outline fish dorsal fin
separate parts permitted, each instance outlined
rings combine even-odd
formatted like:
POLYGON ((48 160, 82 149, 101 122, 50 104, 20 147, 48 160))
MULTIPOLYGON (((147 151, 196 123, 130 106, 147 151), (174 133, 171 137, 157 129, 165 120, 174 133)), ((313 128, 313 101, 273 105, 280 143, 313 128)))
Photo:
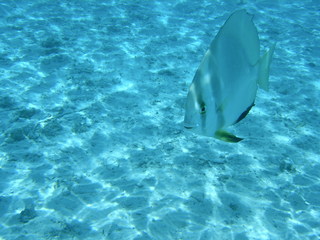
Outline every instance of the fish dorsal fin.
POLYGON ((216 130, 214 137, 220 140, 231 143, 236 143, 244 139, 242 138, 236 137, 236 136, 230 133, 223 130, 218 130, 217 132, 216 130))
POLYGON ((269 50, 260 58, 258 63, 259 65, 259 70, 258 81, 259 87, 265 90, 266 91, 268 91, 269 87, 269 73, 270 65, 272 57, 275 47, 276 44, 273 44, 269 50))

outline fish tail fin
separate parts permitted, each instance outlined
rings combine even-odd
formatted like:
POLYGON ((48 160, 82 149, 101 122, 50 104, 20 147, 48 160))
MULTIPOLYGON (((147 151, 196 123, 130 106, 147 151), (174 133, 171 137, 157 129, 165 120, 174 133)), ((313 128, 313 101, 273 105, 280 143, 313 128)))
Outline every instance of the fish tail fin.
POLYGON ((271 61, 275 47, 276 44, 273 44, 270 48, 259 60, 259 70, 258 81, 259 87, 265 90, 266 91, 268 91, 269 87, 269 72, 271 61))
POLYGON ((236 137, 236 136, 230 133, 223 130, 218 130, 217 132, 216 130, 214 137, 220 140, 231 143, 236 143, 244 139, 242 138, 236 137))

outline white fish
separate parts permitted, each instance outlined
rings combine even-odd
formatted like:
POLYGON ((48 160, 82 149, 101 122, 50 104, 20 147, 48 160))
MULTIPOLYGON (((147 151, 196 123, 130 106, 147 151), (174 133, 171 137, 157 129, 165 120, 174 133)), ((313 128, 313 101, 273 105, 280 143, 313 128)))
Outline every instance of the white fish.
POLYGON ((225 131, 225 128, 238 122, 246 116, 254 104, 258 84, 263 90, 268 90, 269 68, 275 45, 272 46, 269 51, 260 58, 260 47, 258 34, 255 26, 252 21, 253 15, 248 14, 245 10, 238 10, 232 14, 221 28, 206 53, 195 75, 187 96, 184 123, 184 127, 196 133, 206 136, 215 137, 221 140, 229 142, 240 142, 242 138, 237 137, 232 134, 225 131))

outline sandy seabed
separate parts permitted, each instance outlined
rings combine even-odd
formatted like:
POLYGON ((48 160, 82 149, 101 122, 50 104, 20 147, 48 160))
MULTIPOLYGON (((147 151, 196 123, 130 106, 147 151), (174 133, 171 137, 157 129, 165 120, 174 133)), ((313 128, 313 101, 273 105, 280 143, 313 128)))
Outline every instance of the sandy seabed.
POLYGON ((45 1, 0 1, 0 191, 0 240, 62 239, 153 240, 315 240, 320 239, 320 81, 320 1, 265 1, 196 1, 142 1, 45 1), (184 103, 189 85, 204 54, 220 27, 232 12, 243 8, 255 15, 254 22, 258 29, 263 52, 276 42, 268 92, 258 91, 255 106, 244 120, 229 130, 246 139, 235 145, 183 131, 184 103))

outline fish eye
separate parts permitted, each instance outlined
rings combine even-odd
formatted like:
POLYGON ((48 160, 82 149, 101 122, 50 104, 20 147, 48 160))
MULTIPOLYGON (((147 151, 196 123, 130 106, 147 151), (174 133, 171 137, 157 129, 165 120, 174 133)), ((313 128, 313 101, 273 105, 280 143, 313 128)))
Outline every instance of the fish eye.
POLYGON ((201 114, 205 114, 206 112, 206 108, 205 104, 202 104, 200 108, 200 112, 201 114))

